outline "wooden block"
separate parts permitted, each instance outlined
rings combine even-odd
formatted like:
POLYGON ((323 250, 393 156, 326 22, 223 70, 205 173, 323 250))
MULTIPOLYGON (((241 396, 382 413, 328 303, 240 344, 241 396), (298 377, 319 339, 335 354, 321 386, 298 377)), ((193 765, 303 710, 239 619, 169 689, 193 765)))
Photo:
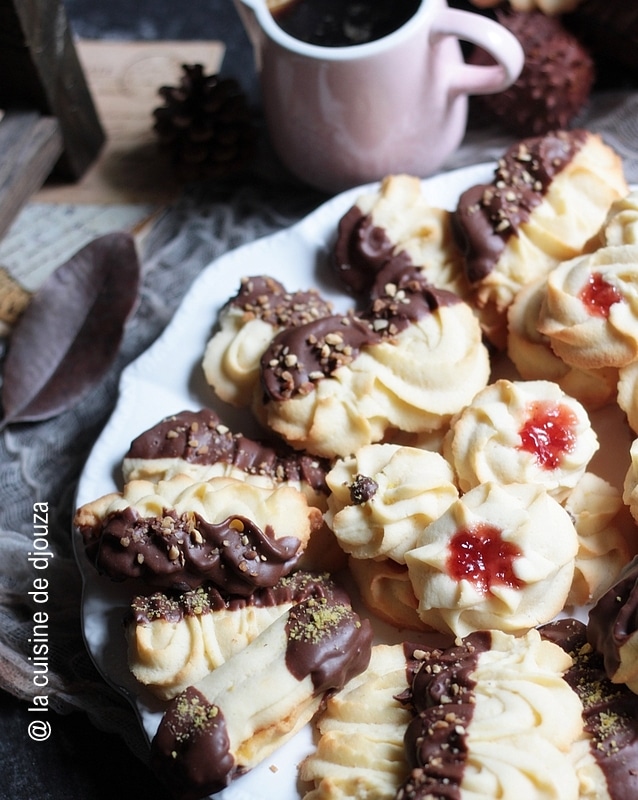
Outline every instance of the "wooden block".
POLYGON ((77 40, 76 49, 107 136, 106 144, 99 156, 81 180, 71 184, 56 185, 50 181, 34 199, 40 202, 73 203, 146 203, 163 204, 175 198, 183 188, 183 182, 174 174, 165 154, 160 152, 153 128, 153 109, 164 102, 157 92, 162 85, 178 85, 183 73, 182 64, 201 63, 210 75, 219 71, 224 52, 224 45, 217 41, 188 42, 176 41, 124 42, 77 40))
POLYGON ((58 120, 50 117, 43 117, 35 111, 13 111, 5 114, 0 121, 0 213, 0 238, 6 233, 17 212, 37 189, 41 186, 62 153, 63 141, 58 120))
POLYGON ((81 176, 97 155, 104 142, 105 136, 77 55, 71 32, 61 0, 0 0, 0 108, 6 110, 32 110, 57 119, 64 144, 64 151, 55 168, 56 174, 66 180, 74 180, 81 176))

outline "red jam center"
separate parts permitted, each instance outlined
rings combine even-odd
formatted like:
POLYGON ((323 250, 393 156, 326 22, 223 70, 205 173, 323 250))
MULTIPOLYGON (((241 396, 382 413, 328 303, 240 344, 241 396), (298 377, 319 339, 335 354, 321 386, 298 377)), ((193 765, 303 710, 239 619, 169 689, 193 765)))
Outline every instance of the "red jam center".
POLYGON ((611 284, 605 280, 600 273, 592 273, 587 283, 580 292, 579 297, 590 315, 604 318, 608 318, 610 311, 612 305, 621 301, 622 297, 618 290, 611 284))
POLYGON ((574 413, 564 405, 539 401, 529 404, 526 421, 519 431, 521 442, 519 449, 532 453, 540 466, 548 470, 557 468, 560 464, 564 455, 572 451, 575 444, 575 432, 577 421, 574 413))
POLYGON ((480 593, 487 594, 496 586, 503 586, 518 589, 525 584, 513 573, 513 560, 523 555, 517 546, 502 539, 500 528, 484 523, 468 529, 461 529, 455 533, 448 547, 447 572, 455 581, 469 580, 480 593))

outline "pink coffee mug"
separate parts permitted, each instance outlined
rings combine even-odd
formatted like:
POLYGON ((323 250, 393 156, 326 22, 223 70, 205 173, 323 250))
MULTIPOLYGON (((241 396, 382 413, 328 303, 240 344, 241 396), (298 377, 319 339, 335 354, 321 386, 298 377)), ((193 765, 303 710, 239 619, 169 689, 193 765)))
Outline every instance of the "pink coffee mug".
POLYGON ((302 181, 328 192, 336 192, 392 174, 406 173, 421 177, 434 173, 458 147, 466 130, 468 95, 500 92, 517 80, 524 63, 524 53, 517 39, 499 23, 479 14, 449 8, 445 0, 422 0, 413 16, 398 29, 378 40, 347 46, 329 47, 306 43, 286 33, 273 18, 265 0, 233 0, 254 48, 267 127, 274 149, 285 166, 302 181), (477 45, 489 52, 497 63, 492 66, 475 66, 464 63, 459 38, 477 45))

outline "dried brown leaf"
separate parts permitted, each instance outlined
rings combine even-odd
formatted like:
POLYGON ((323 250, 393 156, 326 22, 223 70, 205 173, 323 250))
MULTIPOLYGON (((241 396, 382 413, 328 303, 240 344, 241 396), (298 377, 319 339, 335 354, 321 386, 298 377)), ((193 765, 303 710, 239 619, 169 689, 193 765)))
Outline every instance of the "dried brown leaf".
POLYGON ((12 333, 4 366, 2 397, 4 417, 0 425, 48 419, 72 407, 103 378, 119 351, 126 322, 135 307, 139 290, 140 266, 133 238, 129 233, 115 232, 96 238, 55 271, 35 293, 12 333))

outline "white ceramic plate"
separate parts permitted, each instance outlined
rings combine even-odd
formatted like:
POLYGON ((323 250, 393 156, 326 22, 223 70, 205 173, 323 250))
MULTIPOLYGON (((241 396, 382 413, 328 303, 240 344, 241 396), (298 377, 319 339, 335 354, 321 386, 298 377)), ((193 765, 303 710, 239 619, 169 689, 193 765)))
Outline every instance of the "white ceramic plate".
MULTIPOLYGON (((216 407, 231 429, 250 435, 250 419, 218 407, 201 374, 201 359, 221 307, 237 291, 241 276, 265 274, 276 278, 289 290, 317 287, 339 312, 351 306, 351 301, 339 288, 326 264, 338 221, 361 194, 377 187, 373 185, 352 189, 331 199, 294 226, 231 251, 210 264, 196 279, 169 326, 153 346, 127 368, 122 375, 119 399, 113 414, 94 447, 80 479, 77 496, 78 506, 121 488, 119 467, 132 439, 165 416, 186 409, 198 409, 205 406, 216 407)), ((122 618, 133 592, 130 586, 99 577, 84 555, 83 545, 75 535, 76 556, 84 581, 82 620, 87 648, 103 676, 129 698, 150 741, 161 719, 161 704, 133 679, 126 665, 126 647, 122 630, 122 618)), ((311 731, 308 727, 276 752, 266 762, 214 797, 226 800, 298 800, 297 765, 313 748, 311 731)), ((473 184, 491 180, 494 165, 483 164, 436 176, 423 182, 425 196, 434 207, 453 209, 460 193, 473 184)), ((617 439, 619 414, 601 416, 600 425, 613 433, 616 453, 628 452, 630 439, 625 429, 622 442, 617 439)), ((625 461, 616 458, 612 472, 603 476, 618 486, 626 469, 625 461)), ((386 629, 386 635, 399 642, 400 634, 386 629)))

